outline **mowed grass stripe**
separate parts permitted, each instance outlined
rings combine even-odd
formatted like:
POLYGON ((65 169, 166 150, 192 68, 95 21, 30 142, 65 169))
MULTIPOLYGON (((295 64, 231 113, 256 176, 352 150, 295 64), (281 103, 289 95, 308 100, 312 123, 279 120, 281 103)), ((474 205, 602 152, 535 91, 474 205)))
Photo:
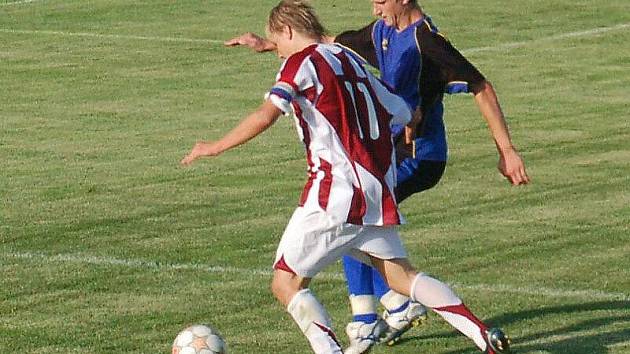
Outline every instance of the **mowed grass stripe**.
MULTIPOLYGON (((154 41, 192 43, 223 44, 225 40, 211 39, 198 39, 179 37, 158 37, 134 35, 105 34, 85 32, 70 32, 47 30, 30 30, 8 29, 0 29, 0 32, 6 33, 27 34, 33 34, 54 35, 76 37, 88 37, 112 39, 142 40, 154 41)), ((535 43, 554 41, 578 37, 588 37, 626 29, 630 29, 630 23, 625 23, 612 26, 600 27, 582 31, 570 32, 555 35, 526 41, 510 42, 494 46, 487 46, 464 49, 460 50, 465 54, 480 52, 511 49, 521 47, 535 43)))
POLYGON ((20 0, 22 1, 17 1, 0 3, 0 6, 4 6, 17 5, 25 4, 39 1, 43 1, 41 0, 20 0))
MULTIPOLYGON (((22 252, 2 252, 0 256, 6 258, 37 261, 47 263, 72 263, 105 266, 118 266, 132 268, 149 269, 170 271, 174 270, 197 271, 212 273, 229 273, 248 277, 271 276, 271 269, 254 269, 219 266, 195 263, 171 263, 137 259, 126 259, 80 254, 61 254, 51 255, 42 253, 22 252)), ((502 284, 471 284, 453 283, 453 287, 459 289, 498 293, 511 293, 530 296, 541 296, 553 298, 574 298, 586 300, 607 300, 630 301, 630 294, 605 292, 596 290, 572 290, 537 287, 518 287, 502 284)), ((323 272, 317 276, 326 280, 345 281, 343 273, 323 272)))

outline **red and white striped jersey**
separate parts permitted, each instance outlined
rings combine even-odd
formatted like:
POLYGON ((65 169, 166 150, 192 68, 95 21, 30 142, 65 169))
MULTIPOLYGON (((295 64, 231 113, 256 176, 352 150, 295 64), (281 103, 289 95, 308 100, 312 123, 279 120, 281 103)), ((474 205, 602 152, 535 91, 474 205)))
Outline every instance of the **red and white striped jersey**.
POLYGON ((308 179, 300 200, 300 205, 308 209, 324 210, 334 223, 348 223, 360 225, 396 225, 402 223, 402 216, 398 209, 394 194, 396 179, 395 157, 390 128, 391 124, 406 124, 411 118, 411 112, 403 99, 395 95, 380 81, 370 73, 354 55, 336 45, 314 44, 291 56, 284 62, 278 74, 276 83, 269 92, 269 99, 285 113, 294 112, 298 134, 305 145, 308 168, 308 179))

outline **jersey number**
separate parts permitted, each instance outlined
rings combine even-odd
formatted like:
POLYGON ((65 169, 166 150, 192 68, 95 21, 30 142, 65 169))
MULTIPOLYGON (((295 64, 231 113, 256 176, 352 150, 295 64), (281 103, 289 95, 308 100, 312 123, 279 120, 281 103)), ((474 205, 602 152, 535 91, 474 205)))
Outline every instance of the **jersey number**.
MULTIPOLYGON (((373 101, 368 88, 364 83, 358 81, 357 86, 358 90, 362 93, 365 100, 365 104, 368 112, 368 117, 369 133, 371 140, 378 140, 380 133, 376 111, 373 101)), ((359 111, 357 108, 357 102, 356 102, 354 89, 351 83, 346 81, 345 86, 349 93, 351 97, 359 131, 359 135, 360 139, 364 139, 363 130, 359 118, 359 111)))

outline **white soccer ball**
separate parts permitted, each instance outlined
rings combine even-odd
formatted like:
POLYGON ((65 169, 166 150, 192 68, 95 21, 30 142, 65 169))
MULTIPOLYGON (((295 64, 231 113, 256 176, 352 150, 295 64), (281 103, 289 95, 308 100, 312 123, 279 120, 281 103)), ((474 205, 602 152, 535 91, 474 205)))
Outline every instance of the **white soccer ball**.
POLYGON ((185 329, 178 334, 173 343, 172 350, 172 354, 227 354, 227 347, 225 342, 217 330, 208 325, 194 325, 185 329))

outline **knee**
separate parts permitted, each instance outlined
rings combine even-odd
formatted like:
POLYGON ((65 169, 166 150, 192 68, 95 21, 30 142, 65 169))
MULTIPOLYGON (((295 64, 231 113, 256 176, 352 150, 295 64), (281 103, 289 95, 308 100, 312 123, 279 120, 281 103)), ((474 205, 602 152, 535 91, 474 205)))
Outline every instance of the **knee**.
POLYGON ((274 296, 278 301, 283 302, 282 300, 285 296, 286 290, 286 284, 276 277, 273 277, 270 286, 271 291, 274 296))
POLYGON ((406 296, 410 296, 410 288, 417 274, 415 269, 406 258, 395 259, 385 262, 384 270, 386 281, 389 287, 396 292, 397 292, 406 296))
POLYGON ((276 271, 270 285, 271 291, 275 298, 281 303, 285 306, 287 306, 291 300, 294 295, 301 289, 297 285, 292 282, 286 277, 278 275, 276 271))
POLYGON ((395 291, 408 297, 412 297, 412 293, 411 289, 417 275, 415 271, 413 272, 406 272, 404 276, 397 280, 395 285, 392 285, 391 288, 395 291))

